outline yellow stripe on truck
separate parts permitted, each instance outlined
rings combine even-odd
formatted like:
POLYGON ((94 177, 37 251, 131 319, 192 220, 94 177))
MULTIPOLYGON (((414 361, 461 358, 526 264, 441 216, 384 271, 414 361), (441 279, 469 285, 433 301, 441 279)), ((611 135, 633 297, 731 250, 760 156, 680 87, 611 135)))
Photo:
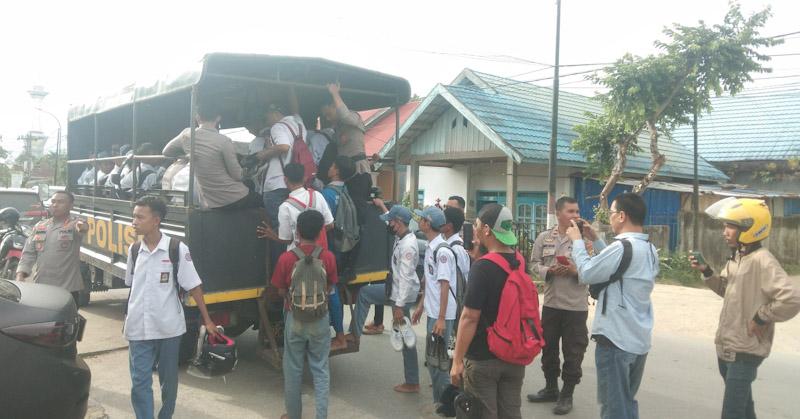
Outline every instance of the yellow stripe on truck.
POLYGON ((355 284, 359 284, 380 281, 382 281, 386 279, 390 271, 377 271, 375 272, 370 272, 362 274, 357 275, 355 279, 347 285, 355 284))
MULTIPOLYGON (((205 293, 204 296, 204 300, 206 304, 211 304, 228 302, 251 299, 255 299, 261 296, 264 290, 264 287, 260 287, 256 288, 242 289, 228 291, 205 293)), ((190 307, 195 307, 196 303, 192 297, 189 295, 185 304, 190 307)))

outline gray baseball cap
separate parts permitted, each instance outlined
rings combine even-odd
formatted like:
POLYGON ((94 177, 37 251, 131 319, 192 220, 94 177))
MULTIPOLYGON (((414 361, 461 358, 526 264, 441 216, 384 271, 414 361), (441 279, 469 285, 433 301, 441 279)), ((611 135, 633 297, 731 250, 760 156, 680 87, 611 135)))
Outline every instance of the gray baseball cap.
POLYGON ((446 224, 446 218, 442 210, 434 206, 430 206, 422 210, 417 209, 413 211, 416 215, 429 221, 433 228, 437 229, 446 224))

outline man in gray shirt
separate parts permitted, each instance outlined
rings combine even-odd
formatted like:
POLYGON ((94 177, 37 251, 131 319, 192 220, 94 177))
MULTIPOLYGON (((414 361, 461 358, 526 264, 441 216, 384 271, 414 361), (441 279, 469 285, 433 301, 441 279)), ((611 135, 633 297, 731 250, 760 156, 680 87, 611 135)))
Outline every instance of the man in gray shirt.
POLYGON ((344 102, 340 94, 340 84, 328 84, 327 88, 331 96, 331 102, 322 107, 322 116, 334 126, 338 155, 348 157, 355 163, 356 175, 345 181, 349 192, 358 210, 360 210, 370 198, 370 192, 372 185, 370 173, 370 167, 365 152, 365 144, 364 140, 366 129, 364 124, 358 113, 350 110, 344 102))
MULTIPOLYGON (((195 155, 191 162, 195 169, 195 175, 201 190, 201 197, 207 204, 208 208, 227 209, 239 209, 256 207, 260 206, 260 202, 256 195, 247 188, 242 181, 243 171, 237 159, 236 153, 231 139, 219 133, 217 128, 222 118, 220 113, 213 103, 200 103, 196 117, 198 127, 195 131, 195 155)), ((191 154, 190 128, 186 128, 165 146, 163 152, 164 156, 176 158, 191 154)))

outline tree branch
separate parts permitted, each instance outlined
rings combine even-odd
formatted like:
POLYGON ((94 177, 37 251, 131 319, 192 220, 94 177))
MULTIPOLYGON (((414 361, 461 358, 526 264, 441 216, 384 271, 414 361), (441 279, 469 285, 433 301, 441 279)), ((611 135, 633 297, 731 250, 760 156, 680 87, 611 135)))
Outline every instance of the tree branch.
POLYGON ((632 137, 626 137, 618 144, 617 155, 617 159, 609 177, 606 182, 600 194, 599 199, 600 208, 606 210, 607 210, 609 206, 607 198, 621 176, 627 163, 627 151, 632 137))
POLYGON ((647 127, 650 134, 650 148, 652 159, 651 167, 648 172, 638 185, 633 188, 633 192, 639 194, 643 193, 644 191, 654 179, 660 169, 666 161, 666 157, 659 151, 658 142, 658 131, 654 121, 648 119, 647 123, 647 127))

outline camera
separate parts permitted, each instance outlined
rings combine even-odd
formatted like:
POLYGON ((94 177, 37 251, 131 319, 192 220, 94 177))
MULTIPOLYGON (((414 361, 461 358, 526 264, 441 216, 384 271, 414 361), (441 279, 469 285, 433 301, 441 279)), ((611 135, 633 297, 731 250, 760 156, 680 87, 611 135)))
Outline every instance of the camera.
POLYGON ((371 199, 382 198, 382 192, 380 188, 378 187, 372 187, 369 194, 370 198, 371 199))

